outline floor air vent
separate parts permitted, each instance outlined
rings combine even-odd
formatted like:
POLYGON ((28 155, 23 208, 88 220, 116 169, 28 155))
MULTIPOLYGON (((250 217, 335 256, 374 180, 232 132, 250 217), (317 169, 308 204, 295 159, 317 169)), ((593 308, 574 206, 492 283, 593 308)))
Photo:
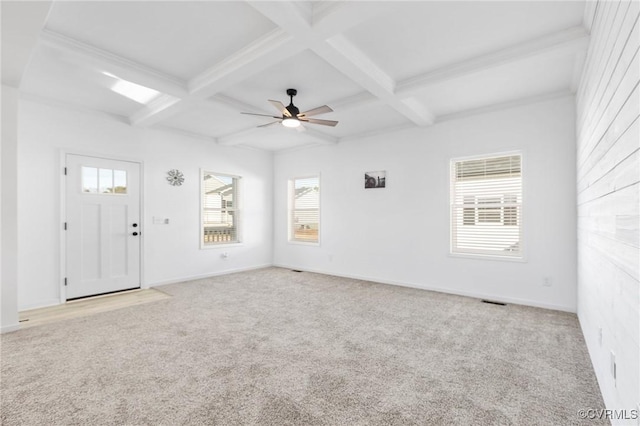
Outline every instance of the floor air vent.
POLYGON ((493 304, 493 305, 506 306, 506 304, 501 302, 488 300, 482 300, 482 303, 493 304))

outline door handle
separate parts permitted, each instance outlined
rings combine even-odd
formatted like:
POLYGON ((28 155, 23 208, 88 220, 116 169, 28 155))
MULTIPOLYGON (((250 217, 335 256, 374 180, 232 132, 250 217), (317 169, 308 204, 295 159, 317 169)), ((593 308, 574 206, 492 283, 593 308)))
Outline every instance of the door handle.
POLYGON ((138 224, 137 223, 133 223, 132 225, 134 228, 138 226, 138 224))
POLYGON ((140 234, 137 232, 133 232, 132 234, 133 236, 137 236, 140 234))

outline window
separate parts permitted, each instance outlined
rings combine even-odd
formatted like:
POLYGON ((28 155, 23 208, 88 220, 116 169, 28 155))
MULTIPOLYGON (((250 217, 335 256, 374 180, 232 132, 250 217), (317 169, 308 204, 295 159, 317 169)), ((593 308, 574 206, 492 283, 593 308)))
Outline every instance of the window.
POLYGON ((319 225, 320 217, 319 213, 320 199, 319 176, 311 176, 313 177, 296 178, 289 180, 289 241, 319 243, 319 225))
POLYGON ((101 168, 82 166, 82 192, 92 194, 127 194, 127 172, 122 170, 105 169, 101 168))
POLYGON ((201 184, 202 196, 202 223, 201 242, 202 246, 212 246, 216 245, 240 242, 238 227, 239 215, 239 211, 237 206, 238 194, 238 185, 239 177, 203 171, 201 184))
POLYGON ((522 234, 522 156, 518 154, 469 159, 455 159, 451 161, 451 252, 455 254, 471 254, 518 258, 522 258, 521 240, 522 234))

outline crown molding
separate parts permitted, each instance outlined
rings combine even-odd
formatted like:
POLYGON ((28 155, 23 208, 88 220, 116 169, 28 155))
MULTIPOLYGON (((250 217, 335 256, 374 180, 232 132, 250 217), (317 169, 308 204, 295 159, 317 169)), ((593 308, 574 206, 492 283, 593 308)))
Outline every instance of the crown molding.
POLYGON ((519 61, 534 56, 555 53, 560 50, 567 50, 570 55, 588 49, 589 37, 583 26, 577 26, 507 48, 441 68, 403 80, 397 84, 396 94, 400 96, 410 96, 417 91, 427 86, 481 71, 505 64, 519 61))
POLYGON ((221 86, 225 87, 243 80, 252 75, 303 50, 303 46, 299 45, 285 32, 281 29, 277 28, 268 33, 191 79, 188 84, 190 95, 202 92, 208 93, 205 97, 210 96, 221 90, 221 86))
POLYGON ((404 123, 399 125, 391 126, 366 132, 354 134, 347 136, 341 137, 339 140, 340 143, 349 142, 362 139, 374 137, 391 133, 404 130, 416 128, 415 124, 411 123, 404 123))
POLYGON ((272 112, 241 101, 231 97, 219 93, 208 99, 202 102, 206 105, 207 104, 224 107, 231 111, 236 112, 254 112, 258 113, 271 114, 272 112))
POLYGON ((259 129, 256 127, 250 127, 252 128, 247 128, 243 130, 226 135, 217 138, 217 144, 227 146, 232 146, 237 145, 242 143, 245 137, 250 136, 258 132, 259 129))
POLYGON ((574 93, 567 89, 548 93, 513 100, 470 109, 449 114, 445 114, 437 117, 435 123, 436 124, 443 122, 460 119, 472 116, 508 109, 516 108, 536 103, 548 101, 568 97, 574 97, 574 93))
POLYGON ((134 61, 125 58, 45 28, 40 35, 40 41, 44 45, 79 56, 90 63, 98 64, 99 66, 123 79, 145 86, 176 97, 187 96, 186 83, 179 79, 134 61))
POLYGON ((19 94, 20 99, 25 101, 39 103, 50 107, 87 114, 98 116, 123 123, 129 125, 128 117, 118 114, 92 108, 56 99, 21 91, 19 94))
POLYGON ((198 133, 177 128, 166 125, 158 125, 153 127, 153 130, 157 130, 178 135, 203 140, 209 142, 217 143, 217 139, 214 137, 198 133))

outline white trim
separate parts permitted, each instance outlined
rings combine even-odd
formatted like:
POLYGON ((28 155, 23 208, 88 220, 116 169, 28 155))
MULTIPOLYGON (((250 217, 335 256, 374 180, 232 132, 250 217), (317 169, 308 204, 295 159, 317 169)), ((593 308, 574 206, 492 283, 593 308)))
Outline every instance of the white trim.
POLYGON ((384 280, 377 278, 354 274, 342 274, 313 269, 303 268, 289 265, 279 264, 275 264, 271 266, 289 269, 298 270, 332 276, 367 281, 379 284, 391 285, 448 294, 468 297, 478 299, 488 299, 494 301, 553 310, 574 313, 576 313, 576 308, 567 306, 541 302, 518 298, 510 297, 505 297, 504 295, 486 294, 458 290, 426 284, 391 280, 384 280))
POLYGON ((293 177, 287 180, 287 242, 291 244, 311 246, 321 246, 322 212, 323 194, 321 174, 319 171, 318 173, 293 177), (292 226, 293 198, 295 194, 295 180, 303 179, 316 178, 317 177, 319 186, 318 225, 318 236, 317 241, 306 241, 293 239, 292 230, 292 226))
POLYGON ((13 324, 15 325, 4 326, 0 328, 0 334, 4 334, 17 331, 20 329, 20 325, 18 324, 13 324))
POLYGON ((64 280, 67 274, 66 261, 66 255, 67 235, 63 225, 66 221, 66 175, 64 171, 67 166, 66 160, 68 155, 97 158, 112 161, 119 161, 133 163, 139 165, 139 210, 140 214, 139 221, 141 231, 140 235, 139 270, 139 283, 140 289, 145 289, 149 287, 144 285, 144 239, 147 231, 146 222, 144 218, 144 162, 140 160, 120 157, 115 157, 81 151, 60 149, 60 162, 59 166, 60 174, 60 207, 59 211, 60 235, 59 256, 60 260, 59 269, 59 304, 67 303, 66 290, 64 280))
POLYGON ((398 82, 396 86, 396 95, 401 97, 409 96, 417 90, 421 90, 429 86, 506 64, 513 63, 532 57, 554 54, 559 51, 566 51, 568 55, 587 50, 590 36, 582 25, 569 28, 496 51, 442 67, 425 73, 410 77, 398 82))
POLYGON ((111 71, 130 81, 165 93, 174 96, 182 97, 188 94, 186 82, 178 78, 155 69, 78 40, 48 29, 44 28, 40 35, 40 40, 45 44, 57 49, 66 51, 80 56, 92 63, 98 62, 106 67, 111 71))
POLYGON ((201 250, 215 248, 243 246, 243 237, 242 233, 243 229, 242 219, 243 202, 242 198, 244 193, 242 176, 229 173, 221 173, 215 172, 210 169, 201 167, 199 177, 199 190, 200 196, 199 213, 200 217, 199 224, 199 245, 201 250), (233 199, 234 222, 236 229, 236 241, 232 241, 227 243, 205 244, 204 239, 204 173, 212 174, 216 176, 222 176, 231 178, 235 180, 234 185, 234 201, 233 199))
POLYGON ((61 301, 56 298, 52 298, 54 299, 49 299, 23 306, 20 306, 18 312, 22 312, 37 309, 54 306, 58 306, 66 303, 66 301, 61 301))
POLYGON ((236 273, 249 271, 267 268, 274 266, 271 264, 263 264, 259 265, 241 268, 231 269, 203 274, 182 277, 178 278, 179 277, 148 283, 147 282, 148 287, 154 287, 184 282, 214 277, 236 273))
POLYGON ((524 150, 519 149, 505 151, 450 158, 448 172, 449 194, 448 212, 449 222, 449 245, 448 256, 453 257, 481 260, 490 260, 518 262, 527 263, 527 257, 525 227, 525 180, 525 159, 524 150), (521 191, 522 201, 520 205, 520 222, 519 226, 520 236, 520 249, 519 256, 503 256, 496 254, 487 253, 457 252, 453 252, 453 238, 452 197, 453 193, 452 184, 452 168, 455 167, 455 163, 479 159, 513 156, 520 155, 521 183, 521 191))

